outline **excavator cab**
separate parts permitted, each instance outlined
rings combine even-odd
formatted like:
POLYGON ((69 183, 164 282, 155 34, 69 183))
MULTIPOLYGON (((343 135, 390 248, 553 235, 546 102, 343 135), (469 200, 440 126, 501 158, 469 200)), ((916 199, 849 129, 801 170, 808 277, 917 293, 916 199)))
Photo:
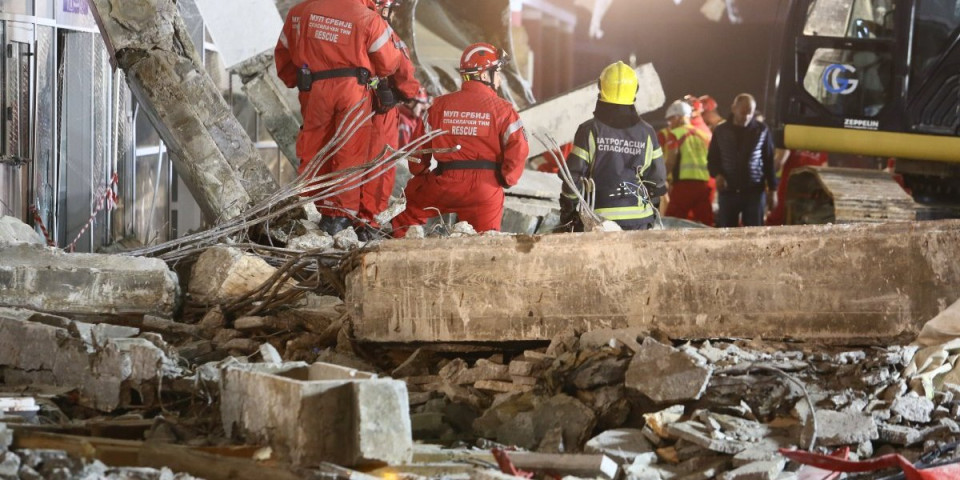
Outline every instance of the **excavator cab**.
POLYGON ((953 201, 960 203, 960 24, 960 0, 791 0, 785 28, 785 40, 777 87, 777 145, 786 148, 897 159, 897 170, 908 178, 907 186, 915 196, 936 193, 937 201, 953 201))

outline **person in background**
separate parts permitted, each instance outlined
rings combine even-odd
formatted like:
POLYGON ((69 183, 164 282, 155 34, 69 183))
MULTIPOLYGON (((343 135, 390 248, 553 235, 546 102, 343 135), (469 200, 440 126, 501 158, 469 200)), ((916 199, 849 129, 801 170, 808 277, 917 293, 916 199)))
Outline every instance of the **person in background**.
MULTIPOLYGON (((372 112, 369 84, 372 77, 389 77, 398 70, 403 55, 391 39, 393 34, 387 22, 371 9, 365 0, 309 0, 295 5, 288 14, 275 49, 275 60, 279 78, 290 88, 298 87, 303 123, 296 147, 300 163, 298 171, 303 172, 323 146, 327 144, 354 105, 361 104, 358 114, 364 117, 372 112)), ((317 204, 322 217, 318 227, 330 235, 354 226, 354 220, 360 212, 361 188, 349 188, 317 204)), ((357 130, 323 166, 317 174, 322 175, 357 167, 369 161, 369 152, 374 133, 371 122, 366 122, 357 130)))
MULTIPOLYGON (((414 76, 415 69, 410 59, 410 55, 406 45, 391 29, 390 41, 402 54, 397 71, 392 75, 378 79, 374 97, 374 106, 375 114, 371 121, 373 129, 368 157, 370 162, 384 155, 388 155, 399 148, 399 131, 401 111, 395 106, 401 102, 413 99, 418 95, 422 88, 414 76)), ((364 183, 360 188, 360 205, 358 217, 364 221, 364 225, 356 227, 359 239, 364 242, 382 237, 375 217, 381 212, 387 209, 396 179, 395 165, 391 163, 367 174, 363 179, 364 183)), ((371 5, 367 5, 389 23, 393 9, 399 0, 367 0, 371 5)))
POLYGON ((718 105, 715 99, 708 95, 704 95, 699 98, 703 109, 701 116, 708 128, 712 131, 716 129, 716 127, 726 121, 718 111, 718 105))
POLYGON ((673 174, 669 194, 670 202, 665 211, 666 216, 695 220, 708 226, 713 226, 714 220, 712 205, 712 194, 707 156, 711 137, 709 130, 705 133, 703 129, 693 126, 691 120, 694 110, 686 100, 677 100, 668 107, 666 114, 670 130, 666 146, 666 169, 673 174))
POLYGON ((398 105, 399 116, 398 137, 398 144, 400 148, 404 147, 414 139, 413 134, 422 128, 424 115, 430 105, 430 98, 425 89, 421 87, 416 96, 412 99, 406 101, 398 105))
POLYGON ((761 226, 768 197, 772 208, 775 198, 771 194, 778 187, 774 166, 774 143, 768 127, 755 119, 756 103, 754 96, 744 93, 737 96, 732 105, 732 113, 728 121, 717 126, 708 151, 708 169, 710 174, 716 178, 719 208, 716 220, 718 227, 761 226))
POLYGON ((477 43, 467 47, 461 57, 459 70, 464 80, 459 91, 438 97, 428 111, 423 131, 437 129, 447 132, 424 145, 424 149, 460 150, 432 155, 438 164, 434 170, 427 170, 431 162, 431 155, 422 155, 419 164, 411 162, 410 169, 414 175, 405 188, 407 207, 394 221, 394 237, 402 238, 410 226, 423 225, 429 217, 455 212, 459 220, 468 222, 479 232, 500 230, 505 196, 503 190, 517 184, 522 174, 530 151, 522 121, 512 104, 497 95, 502 79, 500 70, 507 61, 506 53, 487 43, 477 43))
MULTIPOLYGON (((580 125, 575 136, 573 148, 566 161, 574 183, 584 197, 595 197, 595 212, 607 220, 615 221, 623 230, 643 230, 651 228, 656 218, 654 209, 662 195, 666 193, 666 170, 656 131, 638 115, 635 105, 639 82, 635 71, 622 61, 605 67, 598 80, 600 91, 593 118, 580 125)), ((574 230, 582 230, 583 226, 579 220, 577 194, 565 183, 560 200, 562 224, 570 224, 574 230)))

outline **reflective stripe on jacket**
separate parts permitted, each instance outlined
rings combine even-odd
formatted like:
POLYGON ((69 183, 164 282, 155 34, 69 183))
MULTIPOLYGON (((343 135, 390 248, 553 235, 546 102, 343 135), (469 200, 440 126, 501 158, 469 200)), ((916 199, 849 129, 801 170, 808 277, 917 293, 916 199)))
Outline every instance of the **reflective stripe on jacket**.
MULTIPOLYGON (((629 220, 649 218, 654 214, 651 203, 637 195, 637 186, 643 182, 653 198, 665 193, 666 174, 662 151, 653 128, 642 120, 631 127, 618 129, 609 126, 595 119, 591 119, 580 126, 574 140, 574 146, 566 161, 574 181, 579 187, 584 179, 592 179, 595 185, 596 212, 609 220, 629 220)), ((564 194, 570 199, 576 195, 564 185, 564 194)))

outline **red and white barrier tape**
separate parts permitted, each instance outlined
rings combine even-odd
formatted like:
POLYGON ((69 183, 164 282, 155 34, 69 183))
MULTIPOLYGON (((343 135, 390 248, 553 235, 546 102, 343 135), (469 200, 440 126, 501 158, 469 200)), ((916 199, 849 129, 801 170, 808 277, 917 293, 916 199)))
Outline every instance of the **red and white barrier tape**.
POLYGON ((45 238, 48 246, 56 246, 44 223, 42 219, 36 206, 31 206, 30 209, 34 217, 35 222, 39 227, 45 238))
POLYGON ((69 252, 74 252, 76 244, 94 221, 96 216, 104 207, 105 202, 108 211, 113 210, 116 206, 118 198, 117 190, 118 180, 118 175, 116 172, 112 174, 110 185, 103 187, 98 191, 96 206, 87 222, 77 235, 75 239, 64 249, 69 252))

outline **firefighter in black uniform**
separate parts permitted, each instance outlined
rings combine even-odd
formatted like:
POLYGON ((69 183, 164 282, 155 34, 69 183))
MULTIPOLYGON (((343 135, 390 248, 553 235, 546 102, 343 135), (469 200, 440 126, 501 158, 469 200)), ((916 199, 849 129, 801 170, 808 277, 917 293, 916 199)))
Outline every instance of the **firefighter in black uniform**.
MULTIPOLYGON (((638 79, 634 70, 621 61, 604 68, 599 80, 599 97, 594 114, 594 118, 580 125, 575 137, 573 148, 566 161, 574 182, 585 199, 595 199, 594 211, 605 219, 615 221, 624 230, 642 230, 651 228, 656 218, 654 210, 659 204, 659 198, 667 192, 665 163, 655 130, 639 116, 634 105, 638 88, 638 79)), ((565 184, 561 200, 561 222, 577 231, 583 230, 578 215, 578 203, 575 193, 565 184)))

